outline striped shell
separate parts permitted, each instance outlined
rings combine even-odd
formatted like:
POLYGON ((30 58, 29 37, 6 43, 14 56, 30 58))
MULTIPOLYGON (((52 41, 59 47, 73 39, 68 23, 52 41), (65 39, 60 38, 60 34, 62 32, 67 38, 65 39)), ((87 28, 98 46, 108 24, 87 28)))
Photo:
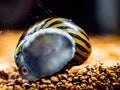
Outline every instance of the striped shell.
MULTIPOLYGON (((32 66, 28 65, 31 63, 26 62, 28 61, 24 59, 24 55, 26 54, 23 54, 22 48, 26 46, 25 45, 26 41, 31 39, 33 35, 35 38, 34 34, 38 32, 38 33, 40 32, 44 32, 45 30, 45 32, 49 31, 48 33, 49 33, 53 30, 52 29, 56 30, 55 33, 58 33, 56 32, 57 30, 59 34, 59 30, 62 34, 64 33, 63 37, 64 36, 68 38, 69 38, 70 43, 72 43, 74 42, 75 44, 74 50, 75 49, 75 53, 74 53, 73 57, 71 57, 71 59, 74 58, 73 59, 77 61, 81 64, 88 58, 91 52, 91 46, 89 42, 89 39, 87 35, 83 29, 82 29, 70 20, 69 20, 65 18, 48 18, 42 21, 37 23, 30 28, 29 29, 29 30, 22 35, 19 41, 15 51, 15 61, 19 69, 20 70, 22 66, 22 65, 26 67, 22 68, 23 72, 24 70, 26 75, 27 76, 21 75, 25 78, 29 80, 33 80, 34 78, 39 77, 39 78, 51 75, 57 73, 55 72, 59 72, 70 60, 69 61, 65 60, 67 61, 65 65, 61 67, 57 67, 61 69, 60 70, 56 70, 56 71, 49 74, 41 75, 37 75, 40 73, 34 74, 35 72, 32 70, 35 70, 30 68, 34 66, 32 66), (28 70, 31 74, 28 75, 27 70, 25 69, 30 69, 28 70), (48 30, 52 30, 50 31, 48 30), (28 77, 29 75, 29 79, 28 77), (24 65, 23 64, 24 63, 24 65)), ((31 41, 29 41, 33 43, 34 41, 35 40, 31 41)), ((74 51, 71 53, 73 54, 74 51)), ((30 59, 29 62, 31 62, 30 59)), ((39 71, 35 71, 37 72, 39 71)), ((41 73, 43 74, 45 73, 41 73)), ((74 47, 74 45, 72 44, 73 45, 74 47)), ((20 72, 21 74, 21 71, 20 72)))

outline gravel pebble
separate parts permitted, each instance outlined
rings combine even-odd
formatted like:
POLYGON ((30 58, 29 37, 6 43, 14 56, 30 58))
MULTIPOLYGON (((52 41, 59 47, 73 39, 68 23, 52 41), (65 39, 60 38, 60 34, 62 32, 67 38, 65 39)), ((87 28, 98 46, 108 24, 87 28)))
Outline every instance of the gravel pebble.
POLYGON ((51 76, 51 82, 54 83, 55 83, 59 81, 58 77, 54 76, 51 76))

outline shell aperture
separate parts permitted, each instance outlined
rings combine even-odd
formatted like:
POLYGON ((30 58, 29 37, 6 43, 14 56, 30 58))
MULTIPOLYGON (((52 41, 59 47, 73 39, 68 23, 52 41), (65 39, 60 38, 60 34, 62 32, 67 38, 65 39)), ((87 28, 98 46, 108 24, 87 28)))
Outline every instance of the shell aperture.
MULTIPOLYGON (((54 29, 49 28, 36 32, 29 37, 31 38, 27 40, 24 44, 22 48, 22 52, 24 59, 24 63, 25 61, 26 65, 30 71, 31 72, 33 73, 35 77, 42 77, 51 75, 58 72, 59 71, 74 57, 75 49, 75 43, 71 36, 67 33, 62 31, 63 30, 52 28, 54 29)), ((28 78, 26 79, 32 80, 35 78, 30 79, 28 78)), ((27 77, 22 76, 25 78, 27 77)))

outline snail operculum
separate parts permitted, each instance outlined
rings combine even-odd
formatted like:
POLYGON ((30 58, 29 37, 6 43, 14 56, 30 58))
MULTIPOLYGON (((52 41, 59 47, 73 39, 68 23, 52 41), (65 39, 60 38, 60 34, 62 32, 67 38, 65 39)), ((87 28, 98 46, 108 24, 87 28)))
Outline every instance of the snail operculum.
MULTIPOLYGON (((35 77, 42 77, 51 75, 58 72, 74 57, 75 49, 75 43, 71 36, 67 33, 59 29, 51 28, 49 28, 36 32, 30 36, 28 37, 31 37, 27 40, 26 41, 22 47, 21 53, 23 58, 24 58, 24 62, 26 65, 26 67, 19 68, 21 69, 20 72, 24 73, 24 75, 22 74, 23 77, 26 78, 26 74, 29 71, 33 73, 34 73, 35 77), (28 71, 27 69, 28 67, 28 71)), ((27 79, 31 80, 31 78, 27 78, 27 79)), ((27 75, 29 75, 28 73, 27 75)), ((20 65, 20 62, 19 63, 20 65)))

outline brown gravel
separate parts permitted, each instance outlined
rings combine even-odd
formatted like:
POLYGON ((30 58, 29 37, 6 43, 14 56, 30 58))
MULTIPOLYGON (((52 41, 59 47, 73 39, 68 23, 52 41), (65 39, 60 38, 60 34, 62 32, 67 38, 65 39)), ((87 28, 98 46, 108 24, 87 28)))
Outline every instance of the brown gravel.
POLYGON ((88 65, 83 68, 81 68, 78 72, 74 73, 70 73, 68 69, 65 73, 53 75, 53 76, 43 78, 35 80, 36 81, 29 81, 22 78, 21 77, 18 72, 17 70, 13 70, 15 71, 10 73, 5 73, 4 71, 0 71, 0 90, 34 90, 53 90, 94 90, 120 90, 120 63, 116 63, 116 64, 111 66, 107 66, 102 63, 99 63, 99 64, 91 66, 92 65, 88 65))
MULTIPOLYGON (((31 82, 22 78, 21 77, 16 68, 15 62, 14 59, 14 53, 16 45, 17 44, 20 37, 23 32, 8 32, 10 31, 3 33, 0 33, 0 58, 0 90, 45 90, 94 90, 120 90, 120 64, 116 62, 120 61, 120 37, 112 36, 106 36, 108 35, 102 36, 91 36, 90 39, 92 47, 92 52, 90 56, 86 62, 82 65, 75 67, 74 64, 76 65, 76 61, 75 63, 73 63, 72 62, 73 66, 70 70, 66 70, 65 72, 48 77, 39 79, 31 82), (15 67, 15 70, 11 69, 15 67), (100 63, 98 62, 102 62, 105 64, 100 63), (107 65, 112 65, 110 66, 105 66, 107 65), (114 65, 112 64, 117 63, 114 65)), ((68 66, 71 66, 71 63, 70 63, 68 66)))

